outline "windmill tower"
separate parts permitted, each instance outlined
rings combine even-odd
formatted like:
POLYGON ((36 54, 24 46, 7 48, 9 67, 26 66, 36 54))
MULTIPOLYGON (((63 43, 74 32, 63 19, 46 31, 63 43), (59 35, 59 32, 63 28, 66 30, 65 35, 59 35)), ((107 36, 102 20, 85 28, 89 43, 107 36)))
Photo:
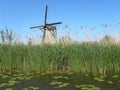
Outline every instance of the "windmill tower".
POLYGON ((47 21, 47 17, 48 7, 46 4, 45 16, 44 23, 44 25, 37 26, 31 27, 30 26, 31 29, 38 28, 43 32, 42 40, 42 44, 55 44, 57 40, 57 37, 56 32, 57 34, 56 30, 56 26, 54 25, 60 24, 63 22, 49 23, 48 25, 47 21))

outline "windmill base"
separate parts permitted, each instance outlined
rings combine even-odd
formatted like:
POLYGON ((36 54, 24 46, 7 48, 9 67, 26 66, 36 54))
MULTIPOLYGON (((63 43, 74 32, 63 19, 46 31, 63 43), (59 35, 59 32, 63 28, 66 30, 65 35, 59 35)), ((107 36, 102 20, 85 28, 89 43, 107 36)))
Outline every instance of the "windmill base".
POLYGON ((43 39, 42 40, 42 44, 56 44, 57 40, 56 39, 53 31, 46 29, 45 31, 44 29, 43 39))

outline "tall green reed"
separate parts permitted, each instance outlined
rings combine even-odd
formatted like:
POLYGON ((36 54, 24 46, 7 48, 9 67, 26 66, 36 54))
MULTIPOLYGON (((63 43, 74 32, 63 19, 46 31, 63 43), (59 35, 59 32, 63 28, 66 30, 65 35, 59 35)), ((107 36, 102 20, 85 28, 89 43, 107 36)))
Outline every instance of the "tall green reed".
POLYGON ((46 45, 4 45, 0 45, 0 71, 14 70, 25 71, 38 71, 40 72, 55 71, 59 72, 59 70, 66 71, 70 71, 84 73, 91 73, 95 74, 97 73, 101 74, 114 73, 119 73, 120 69, 120 46, 115 44, 104 44, 106 45, 96 42, 84 42, 82 43, 78 43, 64 44, 46 45))
POLYGON ((15 37, 13 34, 12 30, 8 30, 7 26, 5 29, 0 30, 0 36, 1 44, 5 44, 12 45, 13 41, 15 37))

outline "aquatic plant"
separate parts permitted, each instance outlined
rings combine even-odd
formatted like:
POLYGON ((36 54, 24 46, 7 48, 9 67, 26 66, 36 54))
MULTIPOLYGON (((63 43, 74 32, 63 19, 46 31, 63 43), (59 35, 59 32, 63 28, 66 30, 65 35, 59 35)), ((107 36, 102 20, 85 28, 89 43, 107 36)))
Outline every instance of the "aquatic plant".
POLYGON ((0 30, 0 40, 2 41, 1 44, 2 44, 5 45, 3 44, 12 45, 15 38, 15 36, 13 34, 12 30, 8 30, 7 26, 5 29, 0 30))
POLYGON ((51 45, 11 45, 13 46, 5 45, 0 45, 0 71, 17 71, 30 72, 34 71, 39 72, 68 72, 66 71, 73 72, 85 73, 100 74, 104 74, 102 75, 109 73, 114 74, 118 74, 120 71, 120 50, 120 46, 115 44, 105 44, 97 42, 85 42, 81 43, 72 43, 68 45, 61 44, 51 45))
POLYGON ((81 85, 75 85, 76 88, 80 88, 82 90, 100 90, 100 88, 95 86, 96 85, 90 85, 85 84, 81 85))

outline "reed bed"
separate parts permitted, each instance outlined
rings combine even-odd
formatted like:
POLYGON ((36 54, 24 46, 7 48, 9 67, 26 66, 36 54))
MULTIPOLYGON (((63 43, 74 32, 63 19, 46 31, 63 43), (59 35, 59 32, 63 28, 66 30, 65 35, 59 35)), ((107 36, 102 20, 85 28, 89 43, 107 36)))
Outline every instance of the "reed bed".
POLYGON ((27 72, 32 71, 42 72, 46 72, 50 71, 55 72, 64 71, 62 72, 70 71, 83 73, 102 74, 110 74, 108 73, 117 74, 120 72, 120 45, 114 44, 105 44, 97 42, 85 42, 81 43, 74 43, 66 45, 65 44, 47 45, 2 45, 1 43, 0 48, 0 72, 11 70, 13 71, 17 70, 18 71, 23 71, 27 72))

